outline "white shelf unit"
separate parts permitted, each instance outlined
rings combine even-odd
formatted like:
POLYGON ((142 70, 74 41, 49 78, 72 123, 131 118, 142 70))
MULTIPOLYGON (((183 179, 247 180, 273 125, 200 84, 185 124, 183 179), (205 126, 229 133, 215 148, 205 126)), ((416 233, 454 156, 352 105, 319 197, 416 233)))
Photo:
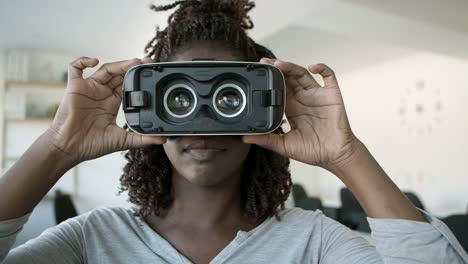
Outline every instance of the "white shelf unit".
MULTIPOLYGON (((0 161, 1 175, 15 163, 33 142, 49 127, 52 122, 52 118, 42 117, 34 118, 26 117, 26 106, 25 97, 29 97, 33 100, 43 100, 47 103, 59 103, 62 97, 66 87, 66 83, 56 82, 16 81, 4 81, 2 91, 0 91, 2 101, 3 99, 0 117, 0 135, 1 141, 0 161)), ((78 192, 78 168, 75 167, 63 176, 46 196, 52 197, 56 189, 60 189, 76 197, 78 192)))

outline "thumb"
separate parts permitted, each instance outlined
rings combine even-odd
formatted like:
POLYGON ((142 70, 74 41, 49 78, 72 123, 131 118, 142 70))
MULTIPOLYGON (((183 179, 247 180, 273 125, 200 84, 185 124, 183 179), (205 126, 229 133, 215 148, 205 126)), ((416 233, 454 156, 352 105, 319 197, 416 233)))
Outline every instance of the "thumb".
POLYGON ((123 149, 142 148, 150 145, 159 144, 157 145, 164 144, 166 141, 166 137, 160 136, 150 136, 140 135, 133 132, 126 132, 126 138, 125 142, 123 146, 123 149))
POLYGON ((244 135, 242 139, 245 143, 258 145, 262 147, 278 153, 285 156, 284 138, 283 136, 273 133, 267 133, 269 134, 255 135, 244 135))

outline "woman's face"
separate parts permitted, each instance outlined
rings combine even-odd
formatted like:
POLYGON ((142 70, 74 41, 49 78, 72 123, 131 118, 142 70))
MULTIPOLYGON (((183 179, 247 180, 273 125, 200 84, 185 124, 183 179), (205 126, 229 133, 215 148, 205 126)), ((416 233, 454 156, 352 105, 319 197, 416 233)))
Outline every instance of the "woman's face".
MULTIPOLYGON (((241 136, 183 136, 169 138, 167 142, 163 145, 165 152, 174 168, 176 173, 184 178, 191 183, 202 186, 212 186, 218 184, 231 177, 237 176, 241 176, 244 161, 250 149, 250 144, 246 144, 242 142, 241 136)), ((240 57, 227 51, 204 45, 198 45, 179 53, 173 57, 172 61, 190 61, 195 58, 208 58, 220 61, 238 61, 240 57)))

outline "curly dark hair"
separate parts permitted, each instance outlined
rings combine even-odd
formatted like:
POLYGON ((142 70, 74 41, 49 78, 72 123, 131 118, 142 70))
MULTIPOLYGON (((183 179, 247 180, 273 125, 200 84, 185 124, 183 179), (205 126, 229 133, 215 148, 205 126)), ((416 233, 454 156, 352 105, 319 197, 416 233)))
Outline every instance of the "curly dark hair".
MULTIPOLYGON (((155 62, 171 61, 171 56, 191 47, 196 41, 206 41, 213 43, 222 48, 242 55, 243 59, 247 61, 258 61, 263 57, 275 58, 272 52, 266 48, 256 43, 246 34, 246 30, 252 28, 253 24, 247 13, 255 6, 253 2, 246 0, 185 0, 162 6, 151 5, 151 9, 158 11, 163 11, 178 7, 169 17, 167 27, 163 30, 156 29, 156 35, 146 46, 145 51, 155 62)), ((289 159, 271 151, 252 144, 244 164, 241 195, 244 212, 251 221, 261 221, 274 215, 279 219, 277 212, 284 207, 284 203, 289 195, 292 186, 289 168, 289 159)), ((121 183, 120 192, 128 191, 129 201, 138 206, 137 216, 144 218, 153 213, 159 216, 168 208, 173 200, 172 191, 172 166, 162 146, 154 145, 143 148, 130 150, 124 155, 128 162, 123 169, 123 174, 120 179, 121 183)))

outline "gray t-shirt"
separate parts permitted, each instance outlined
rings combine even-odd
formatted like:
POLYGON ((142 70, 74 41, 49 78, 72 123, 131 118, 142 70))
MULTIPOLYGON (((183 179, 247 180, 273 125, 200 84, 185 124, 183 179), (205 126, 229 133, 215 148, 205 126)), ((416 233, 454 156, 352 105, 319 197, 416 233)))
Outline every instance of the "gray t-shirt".
MULTIPOLYGON (((210 263, 334 263, 468 263, 468 256, 448 228, 439 220, 423 212, 429 223, 395 219, 380 219, 368 218, 372 232, 372 236, 375 246, 346 227, 325 216, 319 211, 306 211, 297 208, 285 209, 280 212, 281 222, 272 217, 268 219, 251 231, 238 231, 237 235, 210 263)), ((118 208, 100 208, 66 221, 45 231, 41 235, 10 251, 16 236, 28 219, 29 214, 19 218, 0 222, 0 259, 5 263, 174 263, 192 263, 181 254, 166 240, 159 235, 146 223, 133 215, 133 209, 118 208)))

